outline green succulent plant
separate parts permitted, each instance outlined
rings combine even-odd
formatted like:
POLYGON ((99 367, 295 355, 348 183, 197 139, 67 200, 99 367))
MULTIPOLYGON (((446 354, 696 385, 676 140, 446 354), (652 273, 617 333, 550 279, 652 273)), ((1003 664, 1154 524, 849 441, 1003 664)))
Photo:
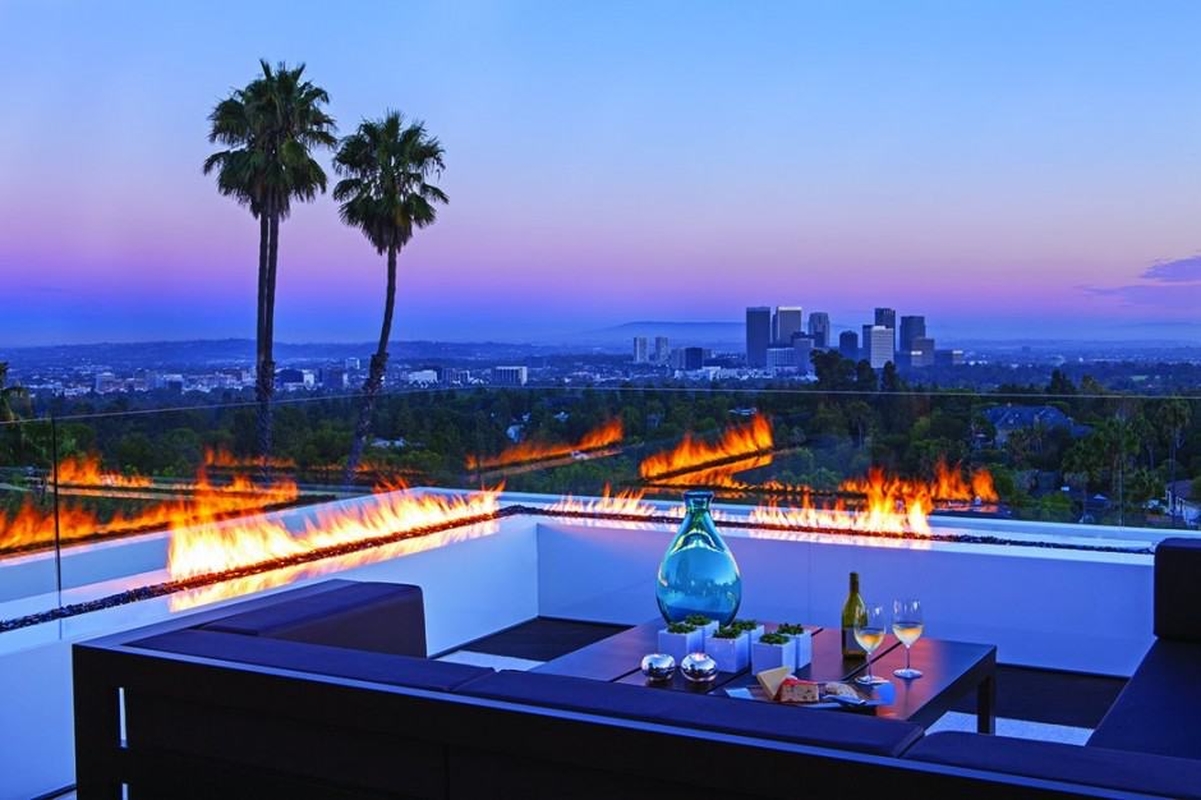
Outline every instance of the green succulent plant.
POLYGON ((673 622, 668 624, 667 631, 674 634, 684 634, 693 632, 698 629, 696 626, 685 621, 680 622, 673 622))
POLYGON ((732 626, 719 627, 717 631, 713 634, 713 638, 726 639, 735 639, 746 632, 740 628, 732 626))

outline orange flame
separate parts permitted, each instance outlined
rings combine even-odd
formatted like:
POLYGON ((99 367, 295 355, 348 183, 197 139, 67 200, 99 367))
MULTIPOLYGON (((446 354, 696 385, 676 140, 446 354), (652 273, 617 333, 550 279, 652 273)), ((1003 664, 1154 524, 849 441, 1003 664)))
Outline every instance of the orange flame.
POLYGON ((333 557, 236 578, 196 589, 173 593, 169 597, 170 608, 174 611, 189 609, 226 599, 262 591, 317 576, 333 573, 360 566, 371 564, 497 533, 500 529, 499 521, 491 520, 417 536, 333 557))
POLYGON ((58 463, 56 471, 58 484, 63 485, 105 487, 144 488, 153 485, 153 479, 140 476, 126 476, 121 473, 102 470, 99 456, 91 454, 67 457, 58 463))
POLYGON ((640 466, 640 474, 643 479, 655 480, 722 462, 768 452, 774 447, 770 422, 757 413, 749 423, 728 428, 716 443, 693 440, 691 433, 686 433, 683 439, 675 449, 655 454, 645 459, 640 466))
MULTIPOLYGON (((186 498, 151 503, 131 512, 119 511, 104 521, 97 513, 77 504, 65 495, 58 496, 58 539, 65 544, 99 536, 163 529, 262 509, 277 505, 295 502, 299 495, 298 487, 291 480, 278 480, 267 486, 258 486, 244 475, 234 475, 227 484, 211 484, 202 467, 195 482, 179 488, 190 492, 186 498)), ((12 519, 0 511, 0 549, 23 549, 49 545, 55 541, 55 517, 53 507, 48 504, 44 507, 27 497, 12 519)))
POLYGON ((468 455, 466 459, 467 470, 489 469, 527 462, 567 456, 577 452, 584 453, 601 449, 621 442, 624 436, 622 420, 615 418, 585 435, 578 443, 571 445, 522 442, 507 448, 498 455, 487 457, 468 455))
POLYGON ((648 517, 662 513, 657 507, 643 501, 644 492, 640 490, 623 490, 614 495, 610 486, 606 483, 601 497, 586 502, 567 495, 546 508, 549 512, 554 513, 627 515, 648 517))
POLYGON ((296 463, 291 459, 272 457, 258 457, 242 458, 235 456, 227 450, 220 448, 205 448, 203 466, 225 469, 248 469, 266 466, 278 469, 290 470, 296 468, 296 463))
POLYGON ((494 515, 499 507, 498 499, 501 487, 462 497, 414 494, 403 492, 372 495, 357 505, 319 509, 314 517, 304 520, 300 531, 293 532, 283 521, 265 516, 174 527, 168 553, 168 572, 173 580, 220 573, 259 564, 308 556, 320 551, 347 545, 369 545, 371 540, 392 538, 399 534, 494 515))

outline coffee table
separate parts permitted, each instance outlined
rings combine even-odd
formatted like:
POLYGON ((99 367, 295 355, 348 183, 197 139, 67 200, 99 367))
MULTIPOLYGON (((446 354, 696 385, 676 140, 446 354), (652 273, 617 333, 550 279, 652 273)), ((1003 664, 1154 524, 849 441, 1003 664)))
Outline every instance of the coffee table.
MULTIPOLYGON (((904 665, 904 649, 896 639, 889 636, 883 647, 873 655, 872 672, 890 680, 884 688, 874 690, 874 704, 860 707, 847 707, 829 711, 813 709, 811 713, 863 713, 915 722, 927 728, 971 692, 975 691, 978 733, 995 733, 996 669, 996 647, 991 645, 923 637, 914 644, 911 654, 912 665, 924 673, 920 678, 906 680, 892 675, 893 669, 904 665)), ((640 685, 657 690, 725 694, 726 690, 755 686, 758 682, 748 669, 738 673, 719 673, 712 682, 694 685, 677 673, 671 682, 651 683, 640 672, 641 657, 657 650, 657 633, 663 626, 662 620, 651 620, 542 664, 531 671, 640 685)), ((842 659, 839 630, 805 626, 812 631, 813 655, 810 665, 795 672, 798 678, 822 681, 849 681, 865 669, 864 661, 842 659)), ((769 632, 775 624, 766 623, 769 632)))

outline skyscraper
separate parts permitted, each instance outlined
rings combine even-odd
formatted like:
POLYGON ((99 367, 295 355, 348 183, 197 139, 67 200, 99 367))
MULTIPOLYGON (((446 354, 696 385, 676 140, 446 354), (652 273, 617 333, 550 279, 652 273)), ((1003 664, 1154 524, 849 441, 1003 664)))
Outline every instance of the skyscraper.
POLYGON ((808 321, 808 332, 813 341, 813 347, 817 349, 827 349, 830 345, 830 321, 827 312, 811 312, 808 321))
POLYGON ((777 306, 773 320, 773 342, 782 345, 791 345, 793 335, 803 333, 803 308, 798 306, 794 307, 777 306))
POLYGON ((668 337, 662 336, 656 336, 654 342, 653 359, 655 363, 661 364, 665 364, 669 361, 670 355, 668 337))
POLYGON ((894 358, 894 333, 892 329, 882 325, 872 325, 868 332, 869 336, 865 346, 865 357, 873 369, 879 369, 894 358))
POLYGON ((859 360, 859 348, 858 335, 852 330, 842 331, 839 337, 839 352, 842 357, 854 360, 859 360))
POLYGON ((648 341, 646 336, 636 336, 633 340, 633 359, 634 363, 646 363, 648 360, 648 341))
POLYGON ((877 307, 874 311, 874 324, 888 328, 892 331, 891 340, 891 348, 894 352, 897 346, 896 335, 896 310, 889 308, 877 307))
POLYGON ((764 306, 746 308, 746 355, 748 367, 765 367, 767 362, 767 356, 766 352, 772 337, 772 311, 770 307, 764 306))
POLYGON ((925 316, 903 316, 900 321, 899 338, 899 349, 904 352, 919 349, 913 346, 915 340, 926 336, 925 316))

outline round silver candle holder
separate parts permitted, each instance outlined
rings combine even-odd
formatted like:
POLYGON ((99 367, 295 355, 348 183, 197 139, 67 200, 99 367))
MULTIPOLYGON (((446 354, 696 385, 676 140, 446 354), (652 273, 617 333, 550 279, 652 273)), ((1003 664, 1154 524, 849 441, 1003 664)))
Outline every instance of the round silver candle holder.
POLYGON ((680 662, 680 670, 686 679, 694 683, 707 683, 713 681, 718 673, 718 667, 716 661, 706 653, 700 652, 695 652, 687 655, 680 662))
POLYGON ((652 653, 643 657, 641 664, 641 672, 649 681, 656 682, 668 681, 672 678, 676 669, 676 661, 672 655, 664 653, 652 653))

